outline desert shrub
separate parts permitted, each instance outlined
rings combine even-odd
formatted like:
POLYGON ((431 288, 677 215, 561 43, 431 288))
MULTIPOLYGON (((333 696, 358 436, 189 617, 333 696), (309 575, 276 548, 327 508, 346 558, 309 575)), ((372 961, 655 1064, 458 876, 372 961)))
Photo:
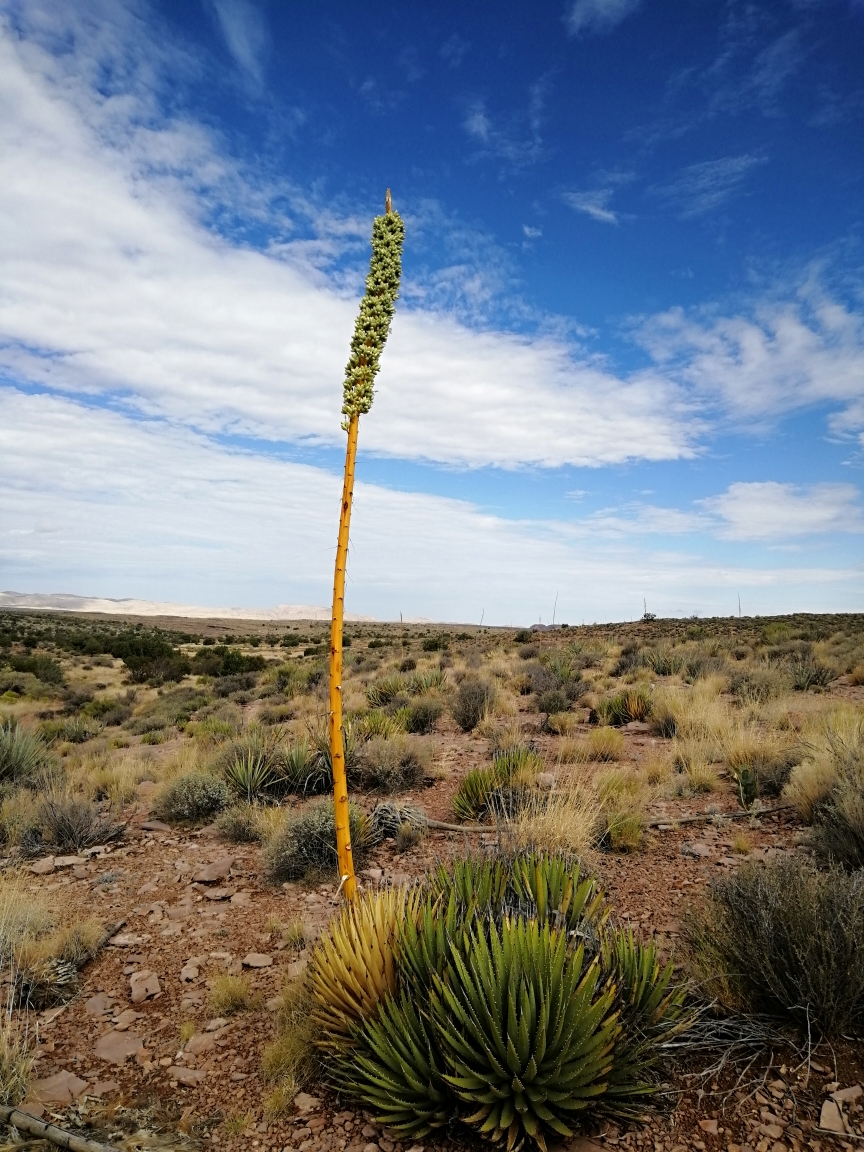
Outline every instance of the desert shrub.
POLYGON ((798 745, 781 741, 775 733, 764 732, 754 728, 739 727, 732 730, 724 743, 724 757, 735 782, 752 781, 747 791, 753 791, 752 800, 761 795, 773 797, 780 795, 790 776, 792 768, 801 760, 802 752, 798 745))
POLYGON ((730 690, 741 704, 763 704, 784 694, 790 685, 790 680, 780 669, 766 665, 751 669, 744 669, 733 674, 730 680, 730 690))
POLYGON ((634 688, 624 690, 611 697, 599 701, 591 715, 591 722, 607 725, 618 726, 634 721, 645 721, 651 716, 652 708, 651 698, 644 689, 634 688))
POLYGON ((376 737, 388 738, 403 730, 395 717, 380 709, 372 709, 358 718, 355 726, 359 740, 365 740, 376 737))
POLYGON ((540 694, 537 699, 537 710, 548 715, 552 714, 565 712, 570 707, 570 702, 562 690, 558 688, 554 688, 540 694))
POLYGON ((316 1026, 313 1017, 314 1001, 307 981, 288 982, 281 993, 277 1017, 278 1037, 263 1051, 261 1067, 264 1080, 279 1085, 282 1094, 289 1099, 315 1079, 319 1071, 319 1058, 314 1042, 316 1026))
POLYGON ((399 671, 403 673, 415 670, 417 666, 416 660, 412 657, 406 657, 400 662, 399 671))
POLYGON ((849 875, 838 868, 819 873, 808 861, 791 857, 760 865, 746 863, 731 877, 714 883, 705 914, 691 921, 687 929, 693 965, 710 990, 732 1007, 790 1017, 808 1034, 812 1028, 828 1035, 859 1032, 864 1024, 864 952, 859 944, 864 935, 864 878, 861 873, 849 875))
POLYGON ((26 731, 20 725, 9 720, 0 726, 0 781, 22 782, 33 778, 45 764, 48 759, 48 749, 41 737, 26 731))
POLYGON ((79 715, 74 717, 62 719, 42 721, 39 727, 39 734, 47 744, 53 744, 59 741, 76 744, 84 743, 97 736, 103 731, 103 722, 88 716, 79 715))
POLYGON ((457 723, 464 732, 469 732, 474 729, 494 702, 495 690, 491 684, 476 677, 467 677, 459 686, 451 708, 452 714, 457 723))
POLYGON ((390 793, 407 790, 421 784, 431 764, 431 752, 427 743, 418 737, 401 735, 390 738, 374 737, 365 743, 359 755, 356 766, 352 770, 352 776, 362 788, 390 793))
POLYGON ((594 786, 601 806, 603 827, 602 842, 615 851, 632 851, 640 846, 645 809, 650 796, 650 791, 644 778, 640 773, 618 769, 607 769, 596 776, 594 786))
POLYGON ((668 676, 675 675, 681 672, 684 666, 684 660, 682 654, 664 649, 653 649, 649 648, 643 652, 643 661, 658 676, 668 676))
POLYGON ((830 768, 830 777, 825 791, 813 805, 811 817, 814 825, 813 844, 820 856, 850 869, 864 869, 864 720, 859 720, 857 725, 829 728, 826 733, 827 746, 824 752, 830 768))
POLYGON ((25 1033, 15 1028, 9 1015, 4 1013, 0 1018, 0 1104, 13 1107, 19 1104, 26 1094, 34 1063, 35 1052, 31 1046, 25 1033))
POLYGON ((443 667, 436 667, 415 672, 407 681, 407 690, 410 696, 420 696, 431 692, 444 690, 447 686, 447 680, 446 673, 443 667))
POLYGON ((368 687, 366 693, 369 704, 374 708, 378 708, 386 706, 399 696, 407 693, 407 681, 403 675, 394 674, 375 682, 368 687))
POLYGON ((63 673, 60 664, 45 654, 33 656, 12 656, 9 661, 10 666, 14 671, 33 675, 44 684, 53 685, 59 685, 63 683, 63 673))
MULTIPOLYGON (((334 808, 332 800, 321 800, 311 804, 301 811, 290 816, 268 845, 266 854, 268 875, 276 882, 300 880, 309 874, 332 872, 337 864, 334 808)), ((349 803, 349 824, 354 864, 359 866, 370 846, 369 818, 356 806, 349 803)))
POLYGON ((576 780, 561 779, 554 791, 543 792, 534 790, 525 795, 522 802, 515 811, 505 814, 499 821, 499 832, 503 843, 509 851, 518 852, 531 851, 563 854, 575 858, 581 857, 596 845, 601 831, 601 808, 596 795, 590 788, 576 780))
POLYGON ((272 798, 279 788, 284 779, 277 756, 273 754, 274 750, 266 746, 263 741, 249 740, 245 747, 235 747, 230 756, 225 760, 222 770, 225 781, 235 796, 249 804, 272 798))
POLYGON ((229 804, 231 795, 228 787, 223 780, 206 773, 193 771, 174 778, 157 796, 154 805, 154 813, 159 819, 177 823, 193 823, 211 820, 229 804))
POLYGON ((215 824, 223 838, 233 843, 256 843, 261 841, 261 825, 259 819, 260 810, 254 805, 249 803, 240 803, 224 809, 216 819, 215 824))
POLYGON ((104 844, 122 837, 124 828, 113 821, 110 816, 101 812, 91 801, 70 795, 47 796, 40 806, 38 818, 42 833, 52 846, 60 851, 78 852, 96 844, 104 844))
POLYGON ((512 816, 521 805, 524 791, 529 788, 537 774, 543 767, 542 759, 531 749, 521 744, 501 749, 494 757, 490 766, 469 770, 460 782, 453 799, 453 809, 458 818, 464 820, 481 820, 493 815, 504 816, 508 814, 512 816))
POLYGON ((426 734, 433 731, 437 722, 443 711, 443 704, 438 698, 426 696, 418 699, 411 704, 407 712, 406 721, 406 728, 409 733, 420 734, 426 734))

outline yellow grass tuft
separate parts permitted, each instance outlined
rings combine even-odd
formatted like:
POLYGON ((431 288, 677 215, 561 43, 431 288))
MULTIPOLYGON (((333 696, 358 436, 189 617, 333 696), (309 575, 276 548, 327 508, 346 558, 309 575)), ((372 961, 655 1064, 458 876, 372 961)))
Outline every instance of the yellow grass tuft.
POLYGON ((556 788, 550 793, 535 791, 529 793, 514 815, 501 817, 500 825, 505 843, 514 850, 534 849, 568 853, 578 856, 583 855, 596 844, 601 828, 601 806, 596 795, 588 785, 572 776, 560 776, 556 788))
POLYGON ((216 978, 210 992, 209 1001, 212 1008, 216 1014, 228 1016, 247 1009, 253 1005, 253 994, 249 982, 245 977, 228 974, 224 974, 216 978))

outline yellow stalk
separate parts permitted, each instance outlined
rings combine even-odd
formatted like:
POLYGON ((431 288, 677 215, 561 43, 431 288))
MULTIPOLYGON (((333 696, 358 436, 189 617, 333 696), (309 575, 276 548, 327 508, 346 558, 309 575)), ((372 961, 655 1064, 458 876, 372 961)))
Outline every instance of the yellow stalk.
POLYGON ((352 503, 359 421, 359 416, 354 414, 349 423, 334 579, 330 645, 329 676, 329 730, 334 788, 335 823, 338 866, 342 888, 347 898, 352 900, 357 892, 350 839, 349 810, 343 734, 342 686, 344 599, 345 577, 352 503))

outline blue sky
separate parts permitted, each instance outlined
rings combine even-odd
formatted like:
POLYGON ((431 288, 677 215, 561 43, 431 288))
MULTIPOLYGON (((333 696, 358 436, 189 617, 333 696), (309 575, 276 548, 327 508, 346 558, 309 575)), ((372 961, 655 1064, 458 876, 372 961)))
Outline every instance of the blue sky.
POLYGON ((407 225, 402 295, 371 413, 363 419, 348 608, 369 615, 510 623, 557 617, 574 622, 663 614, 748 612, 864 610, 864 287, 861 219, 864 200, 864 5, 860 0, 652 3, 647 0, 583 0, 538 4, 291 5, 263 0, 89 0, 0 2, 0 582, 4 588, 240 606, 328 602, 343 441, 338 418, 342 374, 368 257, 368 236, 388 185, 407 225))

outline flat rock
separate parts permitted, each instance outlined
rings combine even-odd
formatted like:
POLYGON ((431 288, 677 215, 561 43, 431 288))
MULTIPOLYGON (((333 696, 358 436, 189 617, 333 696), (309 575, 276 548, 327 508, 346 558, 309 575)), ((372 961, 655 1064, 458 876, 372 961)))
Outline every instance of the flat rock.
POLYGON ((103 1096, 111 1092, 118 1090, 120 1086, 118 1082, 114 1080, 97 1081, 89 1091, 88 1095, 99 1097, 103 1096))
POLYGON ((267 954, 249 952, 242 960, 243 966, 254 968, 264 968, 272 965, 273 961, 271 956, 267 954))
POLYGON ((188 1086, 195 1086, 206 1078, 206 1072, 201 1070, 175 1066, 167 1068, 168 1075, 179 1083, 188 1086))
POLYGON ((43 875, 52 873, 55 869, 55 863, 53 855, 39 859, 29 866, 29 870, 36 875, 43 875))
POLYGON ((54 857, 54 864, 57 869, 84 865, 87 863, 86 858, 75 855, 59 856, 54 857))
POLYGON ((125 1031, 138 1019, 142 1018, 143 1014, 137 1012, 132 1009, 126 1009, 120 1014, 114 1022, 115 1029, 119 1032, 125 1031))
POLYGON ((45 1108, 43 1104, 32 1101, 27 1101, 16 1106, 17 1110, 27 1114, 37 1119, 41 1119, 45 1112, 45 1108))
POLYGON ((214 1048, 216 1041, 216 1037, 214 1033, 197 1033, 192 1036, 185 1046, 184 1052, 195 1056, 200 1055, 214 1048))
POLYGON ((718 1123, 717 1119, 701 1119, 697 1122, 704 1133, 711 1135, 718 1136, 718 1123))
POLYGON ((320 1099, 301 1091, 294 1098, 294 1104, 298 1111, 304 1113, 317 1109, 321 1103, 320 1099))
POLYGON ((133 1032, 118 1032, 114 1030, 99 1038, 94 1048, 94 1054, 99 1059, 120 1066, 124 1065, 127 1059, 143 1048, 143 1044, 140 1037, 133 1032))
POLYGON ((191 982, 195 980, 199 977, 200 973, 199 967, 188 962, 181 970, 180 975, 181 982, 191 982))
POLYGON ((206 1032, 213 1032, 223 1028, 227 1025, 228 1022, 226 1018, 216 1018, 211 1020, 206 1024, 205 1029, 206 1032))
POLYGON ((206 899, 216 901, 228 900, 234 893, 234 889, 222 888, 210 888, 204 891, 204 895, 206 899))
POLYGON ((247 906, 251 905, 252 901, 251 896, 253 895, 247 890, 242 890, 235 892, 230 898, 231 905, 247 906))
POLYGON ((117 947, 137 947, 149 941, 151 938, 149 934, 143 934, 137 935, 129 933, 118 933, 110 939, 108 943, 112 946, 117 947))
POLYGON ((93 996, 85 1002, 85 1010, 90 1015, 97 1017, 109 1012, 115 1002, 115 998, 107 995, 106 993, 100 992, 93 996))
POLYGON ((701 842, 695 842, 691 843, 686 841, 682 843, 680 850, 683 855, 699 858, 705 858, 711 856, 711 849, 709 845, 701 842))
POLYGON ((185 903, 181 903, 176 905, 171 906, 166 909, 166 914, 169 920, 174 921, 183 921, 189 918, 193 914, 193 909, 191 905, 185 903))
POLYGON ((195 883, 213 883, 225 879, 229 876, 233 861, 233 857, 227 857, 212 862, 201 869, 194 874, 193 879, 195 883))
POLYGON ((624 730, 633 733, 646 733, 651 731, 651 726, 649 723, 642 721, 631 721, 623 726, 624 730))
POLYGON ((308 958, 304 957, 286 965, 285 970, 286 979, 293 980, 302 975, 308 964, 308 958))
POLYGON ((149 820, 141 823, 141 828, 146 831, 171 832, 172 828, 163 822, 158 820, 149 820))
POLYGON ((852 1086, 835 1091, 831 1093, 831 1099, 837 1102, 848 1103, 857 1100, 864 1090, 860 1084, 857 1084, 852 1086))
POLYGON ((133 1004, 142 1003, 150 997, 156 995, 162 990, 157 976, 154 972, 145 969, 134 974, 130 978, 130 998, 133 1004))
POLYGON ((369 868, 361 871, 360 875, 364 878, 375 882, 380 881, 383 877, 383 870, 379 868, 369 868))
POLYGON ((138 895, 154 893, 158 890, 158 886, 156 882, 151 880, 142 885, 138 890, 138 895))
POLYGON ((839 1105, 832 1099, 828 1099, 823 1102, 820 1115, 819 1127, 824 1130, 845 1135, 845 1127, 839 1105))
POLYGON ((88 1082, 78 1077, 73 1073, 64 1070, 48 1078, 30 1083, 30 1093, 34 1100, 43 1104, 68 1104, 79 1097, 88 1086, 88 1082))

